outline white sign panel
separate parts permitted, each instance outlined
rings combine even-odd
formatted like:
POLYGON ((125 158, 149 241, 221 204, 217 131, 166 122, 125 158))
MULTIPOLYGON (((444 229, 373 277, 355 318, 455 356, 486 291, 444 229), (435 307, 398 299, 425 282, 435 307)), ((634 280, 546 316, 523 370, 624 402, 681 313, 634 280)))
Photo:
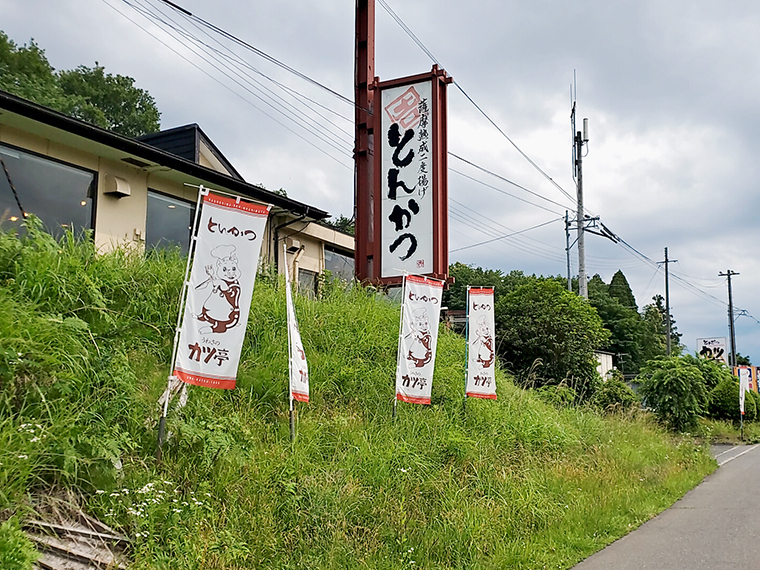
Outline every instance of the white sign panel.
POLYGON ((750 390, 750 382, 751 370, 747 367, 742 366, 738 368, 738 371, 740 383, 739 397, 740 405, 740 410, 742 416, 745 412, 745 393, 750 390))
POLYGON ((292 296, 290 274, 287 258, 287 251, 284 251, 286 286, 286 296, 289 348, 289 386, 292 399, 302 402, 309 402, 309 386, 308 367, 297 321, 292 296))
POLYGON ((466 396, 472 397, 496 399, 495 368, 495 335, 494 312, 494 292, 492 288, 468 288, 467 302, 468 334, 468 354, 466 396))
POLYGON ((402 321, 400 334, 396 381, 396 400, 421 404, 430 404, 440 313, 443 282, 423 277, 410 275, 404 278, 404 298, 402 304, 402 321))
POLYGON ((697 339, 697 354, 701 357, 711 360, 727 364, 726 341, 725 336, 720 338, 709 338, 697 339))
POLYGON ((173 374, 186 383, 208 387, 230 389, 234 388, 239 360, 246 329, 264 229, 268 217, 269 207, 249 203, 238 199, 209 194, 204 197, 173 374))
POLYGON ((377 191, 382 193, 381 210, 381 253, 382 277, 400 276, 404 271, 411 273, 427 273, 433 271, 433 218, 431 112, 432 81, 428 80, 417 84, 383 89, 381 99, 382 126, 381 133, 375 133, 375 149, 381 153, 382 185, 377 191))

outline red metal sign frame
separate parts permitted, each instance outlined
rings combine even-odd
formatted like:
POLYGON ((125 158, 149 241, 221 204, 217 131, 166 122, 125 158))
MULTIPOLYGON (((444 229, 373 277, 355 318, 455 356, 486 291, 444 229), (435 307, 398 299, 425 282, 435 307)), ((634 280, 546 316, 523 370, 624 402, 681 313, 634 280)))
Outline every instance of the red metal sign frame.
MULTIPOLYGON (((448 281, 448 218, 447 111, 446 86, 454 80, 435 64, 430 72, 413 76, 380 82, 379 78, 375 78, 374 88, 376 97, 380 97, 382 90, 430 81, 432 86, 430 131, 432 144, 431 157, 432 190, 433 194, 433 271, 423 274, 433 278, 448 281)), ((372 252, 373 275, 367 280, 374 284, 385 286, 402 284, 403 275, 382 278, 381 232, 382 226, 382 207, 381 202, 383 193, 380 189, 384 187, 381 163, 381 153, 377 147, 374 154, 373 177, 373 239, 367 250, 372 252)), ((376 109, 373 118, 373 131, 379 134, 382 130, 382 113, 376 109)))

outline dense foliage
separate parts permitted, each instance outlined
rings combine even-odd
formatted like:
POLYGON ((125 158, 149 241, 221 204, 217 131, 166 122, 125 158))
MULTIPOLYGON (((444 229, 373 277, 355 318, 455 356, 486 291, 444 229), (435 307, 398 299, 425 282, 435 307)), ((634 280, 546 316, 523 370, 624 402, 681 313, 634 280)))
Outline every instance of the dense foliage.
POLYGON ((697 423, 697 419, 707 411, 708 393, 701 370, 696 364, 679 357, 672 357, 650 361, 642 369, 639 375, 641 393, 647 406, 651 407, 659 418, 673 430, 684 431, 694 428, 697 423))
POLYGON ((540 361, 541 367, 538 371, 537 385, 558 384, 564 380, 583 398, 592 395, 598 377, 594 351, 605 343, 609 335, 595 310, 581 298, 565 289, 557 281, 550 279, 536 279, 529 283, 515 288, 496 302, 495 310, 497 349, 503 365, 514 371, 529 370, 535 361, 540 361))
POLYGON ((604 382, 599 387, 594 394, 591 403, 604 412, 611 413, 628 411, 636 407, 640 406, 640 400, 634 392, 624 381, 621 373, 616 373, 604 382))
MULTIPOLYGON (((286 313, 282 282, 269 272, 258 276, 236 390, 224 391, 191 387, 187 408, 170 410, 163 463, 154 460, 158 395, 164 390, 184 263, 179 256, 121 250, 98 256, 91 241, 76 241, 69 235, 57 242, 33 226, 23 240, 0 233, 0 298, 7 318, 0 320, 0 350, 5 368, 0 383, 0 518, 30 514, 35 496, 62 488, 79 496, 84 509, 133 538, 131 569, 354 568, 568 568, 668 506, 713 468, 707 452, 688 440, 674 441, 644 416, 603 417, 589 409, 548 406, 498 372, 498 401, 469 400, 465 411, 461 403, 465 348, 463 338, 441 329, 431 406, 400 405, 396 421, 390 421, 399 317, 398 306, 366 289, 327 283, 319 299, 295 299, 311 374, 312 402, 298 406, 298 439, 291 445, 288 434, 286 313)), ((12 523, 5 523, 0 532, 23 555, 24 544, 12 523)))
POLYGON ((18 46, 0 30, 0 89, 77 118, 126 136, 135 137, 160 130, 160 114, 153 98, 147 91, 135 87, 133 78, 106 73, 103 67, 95 63, 95 67, 80 66, 73 70, 56 71, 48 61, 44 51, 32 40, 29 45, 18 46))

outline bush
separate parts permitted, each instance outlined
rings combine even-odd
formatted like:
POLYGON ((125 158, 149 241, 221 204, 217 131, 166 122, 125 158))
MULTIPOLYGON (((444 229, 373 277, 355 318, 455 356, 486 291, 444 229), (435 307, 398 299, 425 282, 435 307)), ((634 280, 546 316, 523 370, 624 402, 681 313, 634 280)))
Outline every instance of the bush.
POLYGON ((0 525, 0 567, 4 570, 30 570, 38 557, 37 552, 31 542, 19 527, 18 522, 15 518, 11 518, 0 525))
POLYGON ((640 405, 640 401, 638 397, 628 385, 617 375, 609 379, 600 386, 595 393, 591 401, 592 405, 605 412, 611 412, 627 410, 640 405))
POLYGON ((536 394, 545 402, 558 408, 569 407, 573 405, 577 400, 578 396, 575 390, 564 384, 558 385, 549 385, 543 386, 535 390, 536 394))
POLYGON ((745 396, 745 411, 744 422, 752 422, 756 421, 757 417, 758 399, 758 395, 753 391, 748 391, 745 396))
MULTIPOLYGON (((709 413, 713 418, 721 420, 729 420, 738 423, 740 419, 739 400, 739 382, 733 376, 722 381, 710 392, 709 401, 709 413)), ((757 418, 757 413, 760 402, 760 396, 753 391, 749 391, 746 395, 745 400, 745 411, 744 422, 754 422, 757 418)))
POLYGON ((640 390, 646 404, 653 409, 658 418, 671 429, 677 431, 685 431, 695 427, 699 416, 707 410, 708 394, 704 382, 704 378, 699 368, 680 357, 651 360, 643 367, 639 377, 641 381, 640 390))
POLYGON ((732 378, 722 380, 710 393, 709 398, 709 413, 714 419, 737 421, 739 420, 739 382, 732 378))
POLYGON ((745 402, 745 421, 757 421, 760 417, 760 395, 753 391, 747 392, 747 399, 745 402), (747 407, 750 400, 754 403, 755 411, 755 416, 750 420, 747 416, 747 407))

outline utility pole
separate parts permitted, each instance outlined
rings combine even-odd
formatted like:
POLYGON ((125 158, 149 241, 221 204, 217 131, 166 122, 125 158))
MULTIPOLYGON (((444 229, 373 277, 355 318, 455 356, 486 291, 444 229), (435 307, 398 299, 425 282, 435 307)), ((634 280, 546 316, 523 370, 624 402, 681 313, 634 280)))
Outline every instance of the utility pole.
POLYGON ((740 274, 728 269, 726 273, 719 273, 719 276, 727 276, 728 294, 729 306, 728 308, 730 340, 731 344, 731 357, 730 365, 735 368, 736 364, 736 344, 733 311, 731 276, 740 274))
POLYGON ((355 276, 360 281, 367 281, 377 277, 374 271, 374 261, 371 253, 374 237, 372 214, 373 188, 373 168, 374 140, 372 126, 372 119, 374 102, 375 54, 375 0, 356 0, 355 5, 355 146, 354 150, 355 170, 355 185, 354 208, 356 241, 355 250, 355 276))
MULTIPOLYGON (((588 299, 588 285, 586 277, 585 256, 585 240, 584 236, 585 224, 585 218, 583 202, 582 167, 582 157, 583 145, 588 143, 588 118, 583 118, 583 131, 574 132, 573 160, 574 166, 574 177, 576 181, 577 193, 577 221, 578 237, 577 241, 578 245, 579 283, 579 293, 581 297, 588 299)), ((573 131, 575 131, 575 102, 573 102, 571 117, 573 131)))
POLYGON ((669 263, 674 263, 679 260, 669 260, 668 255, 668 248, 664 247, 664 254, 665 258, 663 262, 657 262, 664 264, 665 270, 665 294, 666 316, 667 327, 666 350, 667 356, 670 356, 671 352, 671 341, 672 331, 670 307, 669 296, 669 272, 668 267, 669 263))
POLYGON ((565 223, 566 245, 567 269, 567 287, 568 291, 572 292, 571 274, 570 257, 570 230, 569 232, 570 224, 569 217, 569 213, 566 209, 565 218, 565 223))

